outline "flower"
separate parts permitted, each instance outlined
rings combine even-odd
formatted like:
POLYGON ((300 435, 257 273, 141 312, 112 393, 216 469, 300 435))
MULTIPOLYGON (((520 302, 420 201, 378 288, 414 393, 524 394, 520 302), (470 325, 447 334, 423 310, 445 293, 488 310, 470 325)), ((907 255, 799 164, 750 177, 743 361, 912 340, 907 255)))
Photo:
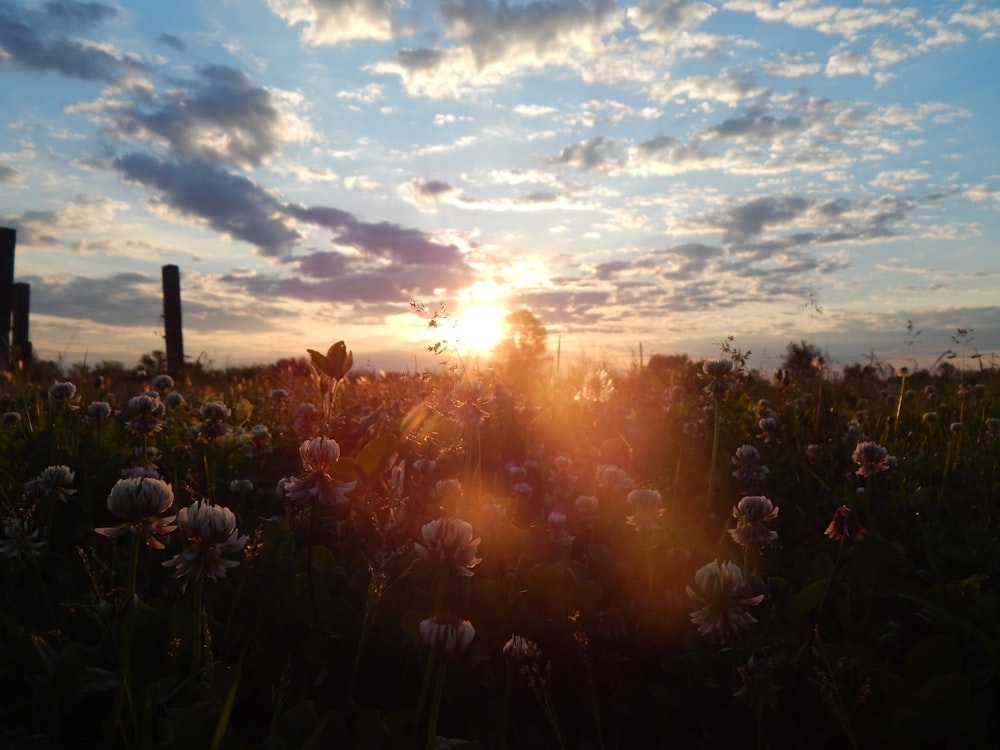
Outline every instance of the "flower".
POLYGON ((574 395, 574 400, 590 402, 596 404, 607 403, 615 392, 615 386, 613 380, 608 372, 601 367, 586 375, 579 391, 574 395))
POLYGON ((204 402, 199 409, 199 413, 203 419, 202 423, 196 429, 197 434, 207 440, 215 440, 226 435, 231 431, 231 427, 223 423, 229 417, 232 411, 222 401, 204 402))
POLYGON ((163 562, 162 566, 175 568, 174 578, 186 577, 195 580, 202 580, 207 577, 216 580, 225 576, 227 570, 240 564, 236 561, 225 559, 223 555, 238 552, 246 546, 246 537, 238 533, 236 516, 231 510, 223 506, 210 504, 206 501, 195 501, 191 506, 181 509, 177 517, 178 524, 191 543, 180 553, 170 560, 163 562))
POLYGON ((129 399, 128 409, 136 414, 136 418, 126 423, 127 429, 136 434, 143 435, 149 435, 159 431, 165 422, 160 418, 165 412, 165 407, 156 394, 150 393, 145 393, 129 399))
POLYGON ((721 378, 731 373, 734 367, 734 361, 729 358, 716 358, 706 360, 702 365, 703 372, 711 377, 717 378, 721 378))
POLYGON ((421 527, 421 535, 423 543, 414 543, 414 550, 424 558, 438 560, 452 565, 460 575, 467 577, 474 575, 472 569, 483 560, 476 556, 481 537, 473 538, 473 527, 469 523, 457 518, 447 517, 428 522, 421 527))
POLYGON ((28 560, 39 557, 45 544, 44 540, 39 539, 40 529, 35 525, 32 510, 24 507, 14 507, 8 509, 0 522, 2 527, 3 535, 0 539, 0 556, 24 565, 28 560))
POLYGON ((75 494, 76 490, 69 487, 74 480, 74 472, 66 465, 54 465, 43 469, 35 481, 36 487, 44 494, 53 494, 63 502, 67 501, 68 496, 75 494))
POLYGON ((152 379, 151 384, 152 388, 158 391, 164 391, 172 389, 175 384, 173 378, 167 374, 158 374, 152 379))
POLYGON ((745 548, 754 549, 761 549, 772 543, 778 537, 778 533, 768 528, 764 523, 775 519, 779 510, 767 496, 744 496, 733 509, 732 514, 737 520, 737 527, 728 531, 733 540, 745 548))
POLYGON ((745 444, 739 447, 730 461, 738 467, 736 471, 732 472, 732 476, 741 481, 762 481, 769 475, 769 467, 759 464, 760 454, 754 446, 745 444))
POLYGON ((890 468, 890 457, 886 448, 872 441, 864 441, 857 445, 852 454, 852 459, 859 465, 856 474, 863 476, 870 476, 890 468))
POLYGON ((164 516, 159 515, 172 506, 174 499, 172 487, 162 480, 148 477, 120 478, 112 488, 107 499, 108 510, 126 522, 113 527, 97 528, 96 532, 112 538, 118 537, 130 532, 142 536, 148 546, 158 549, 163 549, 165 544, 158 538, 168 534, 178 527, 173 523, 176 515, 164 516))
POLYGON ((74 399, 76 392, 76 386, 71 382, 55 382, 49 388, 48 394, 49 400, 55 403, 71 403, 74 399))
POLYGON ((111 415, 112 411, 110 404, 106 401, 93 401, 87 406, 86 413, 86 417, 88 421, 99 421, 105 419, 111 415))
POLYGON ((299 452, 303 468, 306 472, 327 472, 330 466, 340 458, 341 453, 339 444, 334 440, 323 436, 319 436, 303 442, 300 446, 299 452))
POLYGON ((470 621, 462 618, 458 615, 453 613, 441 613, 430 618, 421 621, 419 625, 419 632, 424 645, 433 653, 439 656, 454 656, 463 652, 475 637, 475 630, 470 621))
POLYGON ((757 606, 763 599, 763 594, 748 597, 741 569, 732 562, 716 560, 701 567, 695 574, 695 581, 698 591, 686 588, 689 597, 702 607, 690 614, 690 620, 698 626, 699 633, 716 639, 723 645, 733 640, 741 629, 745 629, 758 621, 746 610, 750 606, 757 606))
POLYGON ((860 541, 867 532, 860 522, 855 511, 844 504, 836 509, 832 518, 824 533, 827 536, 836 541, 847 539, 854 541, 860 541))
POLYGON ((307 504, 315 500, 325 505, 333 506, 348 502, 347 494, 356 486, 357 481, 344 482, 333 478, 329 472, 332 466, 339 460, 341 453, 339 443, 322 435, 303 442, 299 451, 305 474, 301 477, 292 477, 285 485, 285 495, 296 503, 307 504))
POLYGON ((646 531, 655 532, 661 528, 658 519, 665 513, 662 504, 662 496, 658 491, 650 489, 635 489, 628 493, 627 503, 635 509, 635 514, 626 517, 627 523, 633 526, 640 533, 646 531))

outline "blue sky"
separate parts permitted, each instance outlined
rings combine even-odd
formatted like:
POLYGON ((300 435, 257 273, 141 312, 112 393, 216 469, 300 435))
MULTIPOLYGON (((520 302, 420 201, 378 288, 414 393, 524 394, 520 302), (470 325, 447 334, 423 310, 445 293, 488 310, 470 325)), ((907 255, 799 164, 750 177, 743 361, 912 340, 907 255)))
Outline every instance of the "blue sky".
POLYGON ((430 365, 424 323, 409 303, 446 304, 457 318, 475 301, 533 310, 566 352, 612 363, 638 351, 712 356, 727 335, 754 352, 750 365, 776 367, 788 341, 810 340, 843 364, 865 357, 933 359, 951 347, 957 329, 973 329, 968 352, 1000 353, 1000 160, 997 137, 1000 114, 1000 7, 990 2, 855 2, 740 0, 721 2, 282 0, 33 2, 0 0, 0 224, 18 230, 15 279, 32 284, 31 338, 38 357, 72 362, 132 362, 162 345, 160 266, 181 267, 185 354, 219 365, 272 361, 345 339, 359 362, 389 368, 430 365))

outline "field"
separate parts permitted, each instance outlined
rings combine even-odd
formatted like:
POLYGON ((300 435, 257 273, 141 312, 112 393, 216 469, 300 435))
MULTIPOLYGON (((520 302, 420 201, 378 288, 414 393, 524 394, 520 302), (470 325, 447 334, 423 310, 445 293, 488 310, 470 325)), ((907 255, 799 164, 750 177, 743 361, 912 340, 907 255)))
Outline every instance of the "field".
POLYGON ((0 746, 7 748, 519 748, 997 748, 1000 645, 1000 373, 975 359, 908 371, 874 364, 832 372, 820 362, 780 374, 756 372, 740 351, 724 344, 718 359, 665 358, 618 374, 595 367, 558 375, 550 359, 531 357, 504 368, 396 374, 359 372, 345 343, 267 367, 221 372, 191 367, 185 376, 80 366, 54 381, 11 376, 0 388, 0 632, 0 746))

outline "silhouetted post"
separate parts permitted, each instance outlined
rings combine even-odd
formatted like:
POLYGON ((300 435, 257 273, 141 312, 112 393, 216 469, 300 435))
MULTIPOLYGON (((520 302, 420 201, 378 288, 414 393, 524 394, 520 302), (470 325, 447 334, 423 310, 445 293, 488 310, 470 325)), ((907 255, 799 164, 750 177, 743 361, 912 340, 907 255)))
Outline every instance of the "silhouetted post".
POLYGON ((184 362, 181 316, 180 285, 179 268, 175 265, 163 265, 162 270, 162 277, 164 309, 165 340, 168 371, 174 375, 180 373, 183 368, 184 362))
POLYGON ((26 369, 32 362, 32 347, 29 337, 30 289, 29 283, 19 282, 13 284, 12 307, 12 348, 11 365, 19 363, 22 369, 26 369))
POLYGON ((13 300, 14 256, 16 240, 16 230, 12 228, 0 227, 0 370, 7 370, 9 362, 11 319, 13 300))

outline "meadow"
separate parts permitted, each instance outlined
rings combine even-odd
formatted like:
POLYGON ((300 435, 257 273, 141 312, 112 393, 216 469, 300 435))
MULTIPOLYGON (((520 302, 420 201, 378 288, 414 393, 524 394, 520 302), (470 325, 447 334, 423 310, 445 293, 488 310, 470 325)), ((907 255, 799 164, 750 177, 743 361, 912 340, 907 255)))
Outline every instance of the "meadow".
POLYGON ((0 386, 0 746, 7 748, 210 748, 214 750, 301 748, 651 749, 656 748, 997 748, 1000 653, 1000 372, 978 360, 942 362, 929 369, 853 365, 835 373, 820 361, 777 373, 754 371, 747 356, 725 343, 715 359, 665 358, 618 373, 592 366, 557 376, 549 358, 527 358, 507 367, 399 374, 362 372, 344 341, 302 359, 222 372, 190 367, 185 374, 81 366, 49 378, 13 375, 0 386))

